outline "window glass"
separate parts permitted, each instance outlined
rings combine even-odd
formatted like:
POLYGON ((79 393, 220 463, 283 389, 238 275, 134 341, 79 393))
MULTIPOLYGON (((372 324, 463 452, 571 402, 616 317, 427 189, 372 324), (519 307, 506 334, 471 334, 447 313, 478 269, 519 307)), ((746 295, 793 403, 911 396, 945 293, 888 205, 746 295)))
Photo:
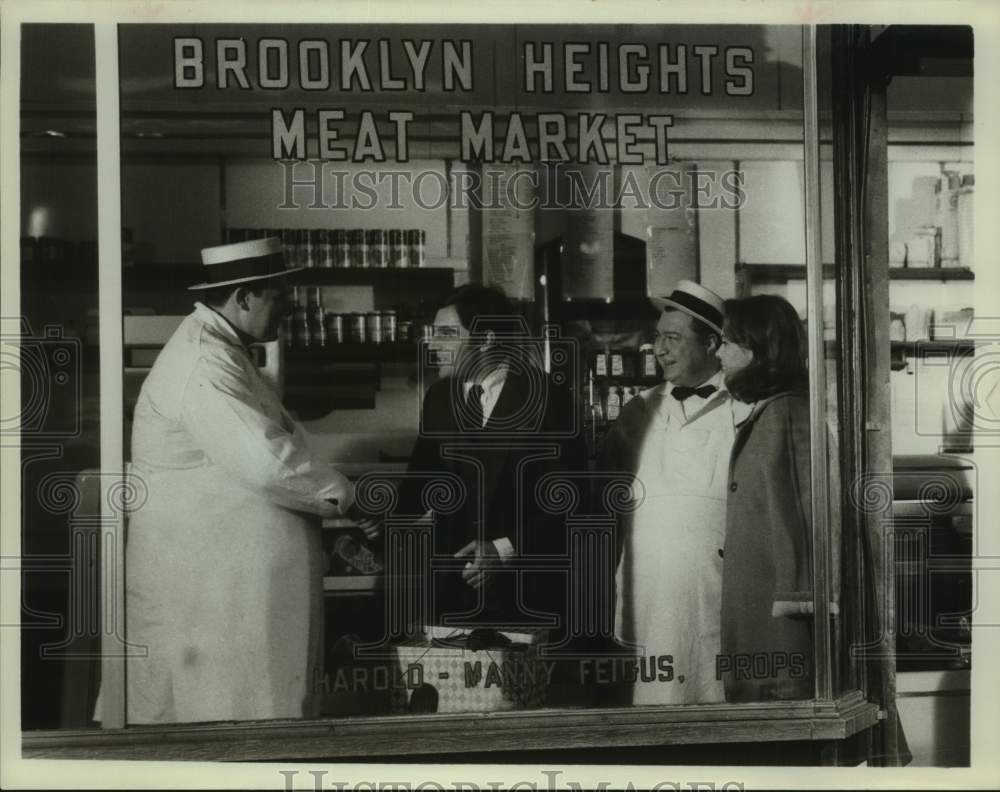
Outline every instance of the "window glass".
POLYGON ((122 430, 131 481, 144 493, 129 515, 125 568, 128 641, 146 651, 129 655, 125 694, 128 724, 658 705, 742 704, 815 699, 818 657, 815 649, 810 467, 811 400, 805 364, 805 250, 802 29, 795 26, 467 26, 442 38, 438 27, 248 25, 120 26, 124 372, 122 430), (509 302, 471 290, 449 303, 446 295, 463 283, 500 288, 509 302), (366 50, 341 58, 348 42, 370 41, 366 50))
POLYGON ((20 171, 21 306, 19 327, 4 326, 4 363, 19 366, 22 387, 20 416, 10 415, 5 404, 4 419, 20 423, 21 438, 22 568, 21 696, 23 730, 91 727, 102 630, 97 614, 102 606, 97 572, 101 481, 97 237, 97 189, 93 26, 84 24, 24 24, 21 29, 21 116, 20 171), (20 360, 5 344, 20 334, 20 360))

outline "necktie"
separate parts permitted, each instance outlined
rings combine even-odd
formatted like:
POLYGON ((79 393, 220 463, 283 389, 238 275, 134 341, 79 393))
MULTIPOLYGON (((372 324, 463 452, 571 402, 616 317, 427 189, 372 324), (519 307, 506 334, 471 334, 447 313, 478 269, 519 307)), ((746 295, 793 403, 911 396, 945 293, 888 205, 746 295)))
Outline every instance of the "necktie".
POLYGON ((696 388, 684 386, 677 386, 672 389, 671 395, 679 401, 683 401, 693 395, 703 398, 708 398, 718 389, 714 386, 710 385, 705 385, 696 388))
POLYGON ((483 421, 484 415, 482 403, 482 397, 484 390, 482 386, 474 383, 469 389, 466 395, 463 416, 463 423, 475 429, 481 429, 483 426, 483 421))

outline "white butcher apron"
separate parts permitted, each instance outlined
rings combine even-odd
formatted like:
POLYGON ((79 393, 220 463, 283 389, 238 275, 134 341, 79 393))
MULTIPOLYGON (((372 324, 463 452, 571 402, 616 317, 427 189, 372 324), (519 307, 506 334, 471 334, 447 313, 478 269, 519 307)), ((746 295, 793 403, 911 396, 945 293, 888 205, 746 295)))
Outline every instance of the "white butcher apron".
POLYGON ((322 653, 322 585, 320 517, 345 512, 353 498, 352 485, 343 475, 313 456, 301 427, 287 414, 273 389, 261 376, 229 324, 211 309, 199 303, 161 352, 140 393, 134 417, 132 474, 147 499, 129 516, 126 551, 126 626, 128 643, 145 648, 145 655, 127 658, 127 721, 134 724, 303 717, 313 714, 322 653))
POLYGON ((641 674, 633 688, 633 704, 692 704, 724 701, 723 684, 715 679, 716 656, 720 651, 720 610, 729 458, 735 434, 734 405, 743 413, 743 405, 733 401, 724 389, 720 374, 707 382, 721 389, 707 399, 691 396, 684 406, 670 395, 673 386, 668 383, 640 395, 659 403, 640 452, 636 476, 645 494, 626 533, 622 558, 617 571, 616 637, 622 642, 636 646, 641 660, 658 678, 643 682, 641 674), (662 664, 671 666, 674 678, 661 681, 662 664))

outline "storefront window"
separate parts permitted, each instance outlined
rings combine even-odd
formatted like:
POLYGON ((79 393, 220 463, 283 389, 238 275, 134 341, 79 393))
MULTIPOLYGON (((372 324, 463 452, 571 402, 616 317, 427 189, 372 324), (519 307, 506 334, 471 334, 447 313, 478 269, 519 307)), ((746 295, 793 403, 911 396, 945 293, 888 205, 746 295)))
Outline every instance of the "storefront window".
POLYGON ((135 26, 121 27, 123 250, 126 376, 125 439, 133 475, 149 497, 130 517, 126 570, 130 639, 149 651, 129 660, 127 707, 130 724, 295 717, 529 710, 544 706, 697 705, 815 698, 810 433, 804 304, 806 223, 800 27, 471 27, 445 42, 430 28, 387 37, 369 28, 217 27, 135 26), (285 261, 304 268, 289 284, 294 307, 279 336, 250 332, 220 286, 206 290, 192 318, 193 282, 274 285, 245 273, 221 279, 199 259, 204 248, 278 238, 285 261), (522 387, 504 430, 462 425, 461 398, 446 391, 472 359, 522 387), (512 301, 511 323, 522 339, 490 348, 500 358, 469 357, 467 317, 504 308, 441 302, 453 284, 499 286, 512 301), (204 349, 160 347, 197 327, 218 337, 262 393, 228 392, 207 373, 199 399, 184 391, 204 349), (279 426, 300 420, 318 450, 314 477, 263 483, 265 495, 247 500, 245 481, 275 475, 269 456, 307 452, 279 426), (358 483, 358 512, 347 515, 291 490, 302 485, 336 489, 341 474, 358 483), (773 332, 785 333, 783 357, 737 377, 739 354, 773 332), (749 444, 746 472, 794 485, 766 492, 729 460, 734 443, 749 444), (786 436, 757 423, 771 404, 795 418, 786 436), (260 436, 240 435, 245 404, 265 404, 260 436), (767 289, 746 277, 796 268, 786 289, 767 289), (359 528, 359 518, 382 523, 379 539, 359 528), (286 516, 290 497, 312 518, 286 516), (776 364, 787 367, 773 382, 761 376, 776 364), (517 59, 495 59, 498 48, 519 52, 517 59))
MULTIPOLYGON (((126 500, 125 558, 102 555, 104 574, 124 583, 123 663, 91 669, 74 719, 34 726, 96 726, 135 735, 150 727, 298 720, 370 725, 415 743, 414 715, 493 716, 543 731, 554 713, 582 726, 605 719, 649 744, 681 740, 680 723, 737 741, 735 722, 759 724, 762 742, 799 723, 798 740, 842 738, 876 720, 849 652, 864 635, 852 562, 859 538, 844 528, 860 470, 852 412, 863 385, 845 369, 847 345, 873 331, 850 322, 838 189, 831 29, 794 26, 492 25, 437 26, 130 24, 118 26, 121 283, 121 432, 126 500)), ((35 164, 28 143, 21 154, 26 224, 44 222, 43 189, 23 177, 35 164)), ((94 434, 79 470, 101 467, 102 441, 94 434)), ((420 733, 435 745, 446 729, 423 717, 420 733)), ((365 753, 348 739, 323 755, 365 753)), ((95 203, 81 198, 72 209, 77 224, 95 203)), ((23 44, 24 58, 37 57, 32 31, 23 44)), ((37 34, 42 50, 54 41, 55 28, 37 34)))

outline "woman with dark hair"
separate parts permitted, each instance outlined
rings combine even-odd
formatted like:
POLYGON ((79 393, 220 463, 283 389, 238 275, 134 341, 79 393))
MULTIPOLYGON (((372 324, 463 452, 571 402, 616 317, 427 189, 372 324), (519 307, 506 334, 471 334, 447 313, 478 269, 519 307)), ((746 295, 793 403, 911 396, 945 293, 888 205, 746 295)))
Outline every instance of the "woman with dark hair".
POLYGON ((723 341, 718 351, 727 387, 734 398, 753 406, 749 415, 738 427, 730 461, 723 571, 720 656, 715 666, 724 682, 727 701, 750 701, 804 699, 814 697, 812 622, 806 615, 812 611, 809 400, 803 327, 793 307, 781 296, 761 295, 726 302, 723 341))

